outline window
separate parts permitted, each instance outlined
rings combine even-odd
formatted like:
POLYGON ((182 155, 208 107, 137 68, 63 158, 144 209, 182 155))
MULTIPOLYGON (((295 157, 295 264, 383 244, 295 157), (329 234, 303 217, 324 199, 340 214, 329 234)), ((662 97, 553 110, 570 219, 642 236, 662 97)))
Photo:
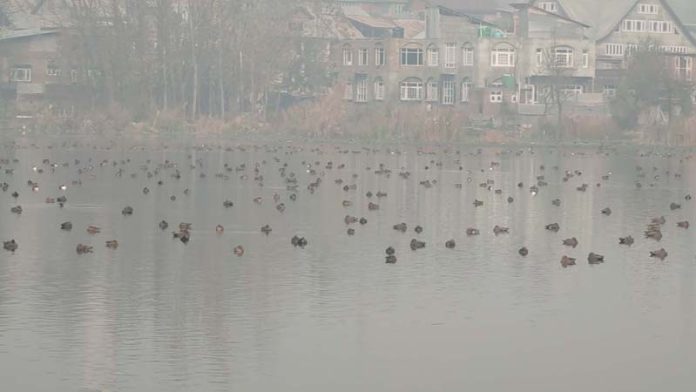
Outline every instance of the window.
POLYGON ((659 50, 666 53, 685 54, 688 52, 688 48, 685 46, 677 46, 672 45, 668 46, 661 46, 659 50))
POLYGON ((55 64, 54 63, 50 63, 47 65, 47 69, 46 74, 49 76, 57 77, 61 75, 61 71, 59 67, 55 64))
POLYGON ((693 59, 691 57, 679 56, 675 58, 675 67, 676 75, 677 79, 689 81, 693 78, 692 77, 693 59))
POLYGON ((657 15, 659 10, 658 5, 654 4, 639 4, 638 7, 638 13, 640 14, 644 14, 657 15))
POLYGON ((444 67, 447 68, 455 68, 456 64, 456 45, 452 43, 448 43, 446 44, 445 45, 445 58, 444 67))
POLYGON ((386 56, 385 49, 381 47, 379 47, 375 49, 375 65, 377 66, 381 66, 386 65, 386 56))
POLYGON ((545 2, 539 2, 538 4, 538 8, 540 8, 548 12, 557 12, 557 4, 554 2, 547 1, 545 2))
POLYGON ((437 81, 431 80, 426 85, 426 101, 433 102, 435 102, 439 100, 439 85, 437 81))
POLYGON ((501 90, 492 90, 490 93, 490 102, 495 103, 502 103, 503 101, 503 94, 501 90))
POLYGON ((608 43, 606 44, 605 45, 605 54, 608 56, 618 56, 620 57, 624 55, 624 47, 622 44, 608 43))
POLYGON ((383 79, 379 78, 377 78, 374 83, 374 99, 378 101, 380 101, 384 100, 385 94, 385 85, 383 79))
POLYGON ((465 45, 462 49, 462 64, 465 66, 473 66, 474 64, 474 52, 473 47, 469 45, 465 45))
POLYGON ((352 100, 353 98, 353 85, 351 81, 347 81, 344 87, 344 94, 343 96, 344 100, 352 100))
POLYGON ((573 49, 568 47, 555 47, 554 50, 554 66, 561 68, 570 68, 574 66, 574 62, 573 49))
POLYGON ((541 66, 543 65, 544 61, 544 53, 543 49, 536 49, 536 65, 540 67, 541 66))
POLYGON ((577 97, 577 96, 582 94, 584 89, 583 90, 583 86, 579 85, 569 85, 567 86, 563 86, 560 88, 560 92, 566 96, 571 97, 577 97))
POLYGON ((588 50, 583 50, 582 65, 583 68, 589 68, 590 63, 589 54, 588 50))
POLYGON ((423 54, 423 50, 419 48, 401 48, 400 53, 400 64, 403 66, 422 66, 424 63, 423 54))
POLYGON ((514 67, 515 63, 515 49, 510 46, 500 46, 493 49, 491 53, 491 66, 496 67, 514 67))
POLYGON ((523 104, 534 104, 536 101, 536 88, 535 86, 531 84, 526 84, 528 85, 524 85, 520 91, 520 102, 523 104))
POLYGON ((429 46, 427 50, 428 65, 431 66, 438 66, 439 62, 439 49, 433 46, 429 46))
POLYGON ((343 65, 346 66, 352 66, 353 60, 353 54, 351 48, 347 46, 343 48, 343 53, 342 51, 343 57, 343 65))
POLYGON ((32 70, 31 66, 16 66, 11 68, 10 73, 10 82, 32 82, 32 70))
POLYGON ((442 104, 449 105, 453 105, 455 102, 455 84, 454 80, 444 80, 442 87, 442 104))
POLYGON ((603 95, 608 98, 612 98, 616 96, 616 87, 613 85, 604 85, 603 90, 603 95))
POLYGON ((362 75, 358 78, 357 82, 356 91, 356 97, 355 101, 358 102, 367 102, 367 77, 363 75, 362 75))
POLYGON ((368 49, 364 48, 362 48, 358 50, 358 65, 360 66, 364 66, 368 65, 368 49))
POLYGON ((402 101, 422 101, 423 84, 420 80, 416 79, 408 79, 401 82, 400 87, 400 96, 402 101))
POLYGON ((461 102, 470 102, 471 83, 469 79, 467 78, 462 81, 461 90, 461 102))
POLYGON ((663 21, 633 20, 624 20, 621 25, 621 31, 626 32, 640 32, 663 33, 671 33, 676 32, 674 26, 672 22, 663 21))

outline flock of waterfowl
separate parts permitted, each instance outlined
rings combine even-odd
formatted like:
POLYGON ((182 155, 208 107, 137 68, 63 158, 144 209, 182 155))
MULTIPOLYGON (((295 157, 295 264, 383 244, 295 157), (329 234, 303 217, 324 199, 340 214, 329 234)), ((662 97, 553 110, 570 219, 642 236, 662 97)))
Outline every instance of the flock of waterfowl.
MULTIPOLYGON (((401 151, 394 149, 345 148, 340 146, 304 148, 300 147, 259 145, 241 146, 231 147, 205 147, 208 151, 217 149, 228 155, 251 150, 265 152, 265 158, 234 165, 226 163, 221 171, 214 174, 215 181, 226 181, 234 176, 262 189, 267 176, 276 174, 285 187, 284 191, 274 192, 269 204, 261 195, 249 200, 225 200, 222 205, 209 207, 225 210, 253 203, 258 206, 271 205, 280 215, 300 197, 313 194, 328 180, 332 182, 346 193, 364 192, 367 211, 380 211, 380 203, 389 205, 389 195, 382 190, 360 189, 356 181, 362 174, 390 178, 395 172, 404 182, 413 176, 406 168, 380 163, 375 168, 363 163, 360 168, 347 169, 344 161, 323 160, 319 159, 326 152, 337 153, 331 156, 350 157, 366 152, 371 153, 381 152, 387 155, 400 155, 401 151), (305 160, 293 167, 285 157, 302 152, 310 153, 317 158, 313 161, 305 160)), ((142 188, 142 198, 149 197, 151 187, 161 186, 167 181, 179 181, 185 173, 204 179, 208 177, 203 161, 190 154, 186 160, 178 162, 167 160, 160 162, 148 159, 142 161, 97 159, 58 161, 43 159, 41 163, 32 164, 30 173, 16 173, 20 160, 0 157, 0 197, 4 194, 5 211, 17 215, 23 214, 23 193, 45 193, 45 202, 62 209, 69 201, 66 195, 68 188, 79 188, 83 186, 83 177, 97 168, 111 169, 116 177, 129 176, 134 179, 145 175, 149 184, 142 188), (40 184, 42 176, 48 175, 72 177, 71 185, 60 185, 56 190, 46 190, 40 184), (26 176, 26 189, 16 189, 16 176, 26 176)), ((609 181, 611 173, 604 173, 595 184, 585 183, 582 171, 575 169, 541 165, 534 170, 537 174, 534 183, 497 184, 487 174, 500 166, 500 161, 494 160, 482 167, 465 167, 462 155, 482 157, 482 149, 463 152, 444 149, 432 157, 419 173, 418 183, 425 188, 452 187, 457 190, 478 186, 488 191, 491 198, 502 197, 510 204, 515 202, 513 191, 527 191, 534 197, 552 182, 573 183, 577 192, 600 191, 603 182, 609 181), (461 172, 467 176, 465 183, 441 184, 429 174, 446 168, 461 172)), ((668 223, 664 213, 679 211, 682 203, 691 201, 691 194, 682 194, 679 200, 668 202, 663 211, 655 211, 657 217, 650 221, 644 231, 644 239, 660 243, 663 237, 663 229, 668 223)), ((662 169, 637 166, 635 170, 636 192, 645 186, 655 187, 660 176, 682 178, 682 173, 662 169)), ((356 234, 355 225, 368 225, 368 218, 345 214, 357 202, 355 197, 336 201, 337 216, 344 215, 342 222, 349 237, 356 234)), ((101 234, 101 227, 90 225, 85 228, 85 241, 74 245, 78 256, 95 252, 89 238, 101 234)), ((191 241, 195 232, 192 223, 179 222, 171 233, 172 238, 185 245, 191 241)), ((426 247, 427 242, 417 237, 425 230, 421 225, 413 225, 415 235, 410 242, 410 250, 416 252, 426 247)), ((499 159, 535 153, 533 149, 501 150, 492 155, 499 159)), ((393 244, 386 244, 385 263, 394 264, 398 261, 397 251, 393 244)), ((288 239, 289 245, 296 248, 306 248, 310 242, 305 238, 297 234, 288 239)), ((14 239, 4 239, 3 249, 13 253, 21 252, 20 244, 14 239)), ((574 237, 559 240, 559 245, 571 250, 578 247, 580 240, 574 237)), ((657 247, 646 256, 665 261, 669 254, 665 249, 657 247)), ((590 252, 587 256, 587 263, 594 265, 604 263, 605 257, 601 254, 590 252)), ((489 231, 496 236, 508 235, 514 229, 496 225, 489 231)), ((635 240, 630 234, 616 239, 617 246, 633 246, 635 240)), ((564 268, 576 265, 576 258, 563 254, 559 264, 564 268)), ((118 239, 107 239, 103 245, 113 252, 122 246, 118 239)), ((393 229, 399 233, 408 233, 410 225, 405 222, 394 222, 393 229)), ((266 236, 272 235, 273 229, 266 222, 259 222, 258 231, 266 236)), ((73 231, 73 222, 56 222, 56 230, 73 231)), ((562 229, 559 223, 553 221, 542 228, 556 234, 562 229)), ((170 223, 164 220, 151 223, 162 232, 168 232, 170 223)), ((469 227, 463 233, 468 237, 481 236, 481 228, 469 227)), ((441 241, 445 249, 454 249, 458 246, 454 237, 441 241)), ((125 205, 120 213, 126 218, 138 212, 131 206, 125 205)), ((681 229, 688 230, 690 226, 689 220, 679 220, 671 223, 681 229)), ((244 244, 237 244, 231 252, 240 257, 245 254, 244 244)), ((489 199, 473 201, 473 208, 486 208, 489 199)), ((608 206, 598 211, 608 219, 613 214, 612 208, 608 206)), ((531 250, 526 246, 516 250, 520 257, 527 257, 531 250)), ((561 207, 563 202, 559 197, 551 201, 551 207, 561 207)), ((221 235, 226 230, 221 223, 215 227, 215 233, 221 235)), ((68 145, 64 144, 46 148, 76 148, 78 144, 68 145)), ((590 154, 608 155, 612 151, 601 149, 590 154)), ((691 160, 693 156, 686 153, 680 157, 682 162, 691 160)), ((428 156, 428 152, 417 150, 417 156, 428 156)), ((187 195, 197 190, 186 188, 182 194, 187 195)), ((176 195, 171 195, 169 200, 176 201, 176 195)))

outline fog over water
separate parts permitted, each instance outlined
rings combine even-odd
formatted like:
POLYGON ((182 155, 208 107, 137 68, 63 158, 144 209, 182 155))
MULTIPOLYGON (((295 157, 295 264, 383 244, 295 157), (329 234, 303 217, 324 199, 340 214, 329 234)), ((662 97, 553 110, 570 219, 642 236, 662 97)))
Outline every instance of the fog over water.
POLYGON ((693 391, 696 380, 696 243, 693 230, 676 227, 678 220, 696 222, 696 205, 684 196, 696 193, 696 162, 687 151, 664 152, 634 149, 560 148, 477 148, 310 144, 258 144, 224 141, 193 147, 185 144, 25 140, 0 148, 0 180, 10 187, 0 194, 0 240, 16 239, 18 250, 0 252, 0 377, 5 391, 400 391, 693 391), (652 218, 665 216, 660 243, 642 234, 652 218), (171 237, 180 222, 192 223, 191 240, 187 245, 171 237), (397 264, 385 264, 386 247, 396 248, 397 264), (604 264, 588 265, 590 251, 605 256, 604 264), (564 269, 559 262, 564 255, 577 258, 577 265, 564 269), (64 194, 68 198, 64 208, 44 201, 64 194), (94 246, 93 254, 76 255, 78 243, 94 246), (344 223, 345 215, 367 218, 365 225, 344 223), (413 238, 427 242, 425 248, 413 252, 408 245, 413 238), (294 234, 308 239, 305 249, 290 244, 294 234), (660 247, 670 253, 664 261, 648 256, 660 247), (297 176, 297 191, 286 190, 291 171, 297 176), (634 236, 634 246, 619 246, 619 237, 634 236), (577 248, 562 246, 562 239, 577 237, 577 248), (509 234, 493 235, 494 225, 509 227, 509 234), (531 193, 539 175, 549 184, 531 193), (392 229, 400 221, 409 224, 405 234, 392 229), (105 240, 119 240, 119 249, 106 249, 105 240), (74 223, 71 232, 59 230, 65 220, 74 223), (89 224, 102 228, 100 234, 87 234, 89 224), (386 198, 367 197, 366 192, 386 192, 386 198), (318 178, 322 181, 313 193, 306 187, 318 178), (546 224, 559 223, 558 233, 545 230, 546 224), (259 230, 266 223, 273 228, 268 237, 259 230), (132 217, 121 214, 126 205, 134 208, 132 217), (467 228, 478 228, 480 236, 467 236, 467 228), (11 206, 22 205, 21 216, 10 212, 11 206), (517 254, 521 246, 530 249, 527 258, 517 254), (456 249, 444 248, 448 239, 456 240, 456 249), (232 250, 240 244, 245 250, 240 258, 232 250), (26 181, 36 181, 39 189, 34 193, 26 181), (157 226, 162 219, 170 224, 166 231, 157 226), (380 164, 392 173, 379 174, 380 164), (576 188, 588 183, 585 193, 576 188))

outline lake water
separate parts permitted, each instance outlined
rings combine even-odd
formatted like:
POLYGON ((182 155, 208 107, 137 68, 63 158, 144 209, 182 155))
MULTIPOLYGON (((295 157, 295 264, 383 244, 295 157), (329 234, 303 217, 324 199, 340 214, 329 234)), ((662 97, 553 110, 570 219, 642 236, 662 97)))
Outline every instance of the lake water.
POLYGON ((676 221, 696 221, 696 206, 684 196, 696 193, 696 161, 687 150, 668 155, 647 150, 529 149, 428 148, 345 145, 255 145, 228 141, 195 148, 165 143, 60 142, 23 140, 1 145, 0 181, 9 183, 9 191, 0 193, 0 240, 15 239, 20 247, 13 253, 0 249, 0 377, 4 391, 510 391, 693 391, 696 385, 696 246, 694 231, 677 228, 676 221), (643 238, 644 227, 657 216, 666 216, 662 242, 643 238), (171 236, 179 221, 192 223, 191 240, 186 246, 171 236), (347 236, 344 215, 367 218, 367 225, 352 224, 356 235, 347 236), (398 263, 385 265, 385 247, 395 247, 398 263), (605 264, 588 265, 588 252, 605 255, 605 264), (286 179, 292 171, 298 180, 297 192, 286 190, 286 179), (670 253, 664 261, 649 257, 649 252, 663 247, 670 253), (290 245, 293 234, 309 240, 304 250, 290 245), (632 247, 620 247, 617 239, 630 234, 637 240, 632 247), (95 246, 93 254, 76 255, 77 243, 95 246), (413 237, 426 242, 426 248, 413 252, 408 246, 413 237), (577 266, 561 268, 561 256, 577 257, 577 266), (535 196, 529 189, 542 174, 546 183, 535 196), (44 199, 63 195, 69 200, 63 208, 44 199), (580 240, 576 249, 560 245, 569 236, 580 240), (510 227, 510 234, 494 236, 494 225, 510 227), (402 221, 410 226, 405 234, 391 228, 402 221), (119 249, 106 249, 105 240, 119 240, 119 249), (545 230, 545 224, 560 223, 558 234, 545 230), (313 194, 306 187, 317 178, 323 179, 313 194), (367 197, 366 192, 386 191, 386 198, 367 197), (88 224, 101 227, 101 234, 87 234, 88 224), (59 229, 65 220, 75 225, 70 233, 59 229), (132 217, 120 214, 125 205, 135 208, 132 217), (562 182, 566 170, 583 173, 562 182), (479 228, 480 236, 466 236, 466 228, 479 228), (259 229, 267 223, 274 230, 266 237, 259 229), (253 178, 257 162, 264 186, 253 178), (9 211, 17 203, 24 208, 20 216, 9 211), (444 242, 455 238, 456 249, 445 249, 444 242), (240 258, 232 252, 238 244, 246 250, 240 258), (170 222, 168 231, 157 228, 161 219, 170 222), (392 175, 375 174, 382 163, 392 175), (517 254, 522 245, 530 249, 527 258, 517 254), (681 203, 682 209, 670 211, 670 202, 681 203), (379 204, 379 210, 368 210, 369 201, 379 204), (583 183, 590 185, 585 193, 575 189, 583 183), (234 207, 223 208, 224 200, 234 201, 234 207), (287 205, 283 213, 276 209, 277 202, 287 205), (35 193, 26 181, 39 183, 35 193), (491 179, 490 190, 479 185, 491 179), (610 217, 599 211, 610 206, 610 217), (278 170, 287 163, 286 177, 278 170), (341 188, 355 183, 355 191, 341 188), (476 198, 485 204, 474 208, 476 198))

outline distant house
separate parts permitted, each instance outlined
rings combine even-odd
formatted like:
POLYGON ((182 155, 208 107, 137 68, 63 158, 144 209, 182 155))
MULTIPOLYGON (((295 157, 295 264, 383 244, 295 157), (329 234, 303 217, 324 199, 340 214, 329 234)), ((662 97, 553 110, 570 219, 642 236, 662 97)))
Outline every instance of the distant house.
MULTIPOLYGON (((626 64, 626 56, 642 44, 647 42, 666 57, 666 67, 679 79, 691 82, 694 78, 694 58, 696 54, 696 40, 689 29, 680 18, 681 14, 686 18, 696 18, 688 13, 694 11, 696 3, 691 0, 535 0, 531 4, 566 17, 573 18, 589 25, 588 34, 596 43, 596 70, 594 91, 603 93, 611 97, 615 92, 626 64), (678 5, 683 12, 678 15, 672 7, 672 4, 678 5)), ((692 23, 696 23, 696 19, 691 19, 692 23)))
POLYGON ((80 65, 70 62, 72 46, 65 43, 70 39, 61 27, 66 21, 66 16, 60 13, 60 5, 53 1, 43 1, 33 2, 17 0, 9 0, 0 4, 0 105, 5 113, 11 113, 21 117, 31 117, 40 110, 50 109, 57 113, 66 114, 74 109, 71 105, 64 104, 79 96, 75 87, 81 75, 80 65))

